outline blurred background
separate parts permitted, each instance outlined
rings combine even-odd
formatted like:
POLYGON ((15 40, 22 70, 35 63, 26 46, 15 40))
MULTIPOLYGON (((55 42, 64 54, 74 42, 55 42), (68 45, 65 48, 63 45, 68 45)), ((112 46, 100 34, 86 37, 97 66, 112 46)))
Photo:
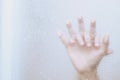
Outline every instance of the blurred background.
POLYGON ((104 58, 101 63, 99 67, 99 73, 101 80, 119 80, 120 78, 120 45, 120 39, 119 35, 120 25, 120 1, 118 0, 1 0, 2 4, 0 3, 2 5, 0 9, 1 13, 0 12, 1 17, 0 21, 1 25, 0 29, 1 31, 1 59, 1 80, 74 80, 75 76, 76 76, 76 72, 70 61, 68 57, 65 49, 63 45, 60 41, 57 35, 57 31, 63 31, 63 32, 69 39, 69 37, 65 24, 67 19, 68 20, 72 21, 73 26, 76 31, 78 30, 78 26, 77 19, 78 16, 83 16, 85 23, 86 28, 88 31, 90 22, 93 19, 97 20, 97 31, 99 36, 102 37, 104 34, 109 33, 110 35, 110 46, 114 51, 114 53, 104 58))

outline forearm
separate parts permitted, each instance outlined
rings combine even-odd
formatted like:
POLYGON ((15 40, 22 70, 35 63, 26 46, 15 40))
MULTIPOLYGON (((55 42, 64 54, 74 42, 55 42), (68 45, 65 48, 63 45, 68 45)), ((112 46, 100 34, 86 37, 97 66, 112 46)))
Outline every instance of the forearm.
POLYGON ((98 75, 97 72, 98 71, 90 71, 92 72, 79 73, 78 74, 77 79, 75 80, 100 80, 98 75))

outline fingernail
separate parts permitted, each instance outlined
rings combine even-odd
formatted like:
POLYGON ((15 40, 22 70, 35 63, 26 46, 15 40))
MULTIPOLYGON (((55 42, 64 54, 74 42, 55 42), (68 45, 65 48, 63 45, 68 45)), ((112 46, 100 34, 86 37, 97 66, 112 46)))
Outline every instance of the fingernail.
POLYGON ((72 23, 70 21, 66 21, 66 24, 69 25, 72 23))
POLYGON ((96 21, 97 20, 92 20, 91 23, 95 23, 96 21))
POLYGON ((75 43, 75 41, 71 40, 70 43, 70 45, 74 45, 75 43))
POLYGON ((81 42, 80 45, 83 46, 84 44, 84 42, 81 42))
POLYGON ((88 42, 87 47, 90 47, 93 46, 89 43, 88 42))
POLYGON ((109 50, 108 53, 108 54, 112 54, 113 52, 113 50, 109 50))
POLYGON ((61 32, 57 32, 57 33, 59 37, 63 35, 62 34, 61 32))
POLYGON ((97 43, 96 42, 95 47, 99 47, 99 43, 97 43))

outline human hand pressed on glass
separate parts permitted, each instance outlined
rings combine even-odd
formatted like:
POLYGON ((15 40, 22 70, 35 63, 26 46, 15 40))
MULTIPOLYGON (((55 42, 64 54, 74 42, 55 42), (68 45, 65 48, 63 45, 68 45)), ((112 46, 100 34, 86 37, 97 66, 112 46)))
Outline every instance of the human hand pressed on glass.
POLYGON ((76 69, 80 74, 83 73, 90 72, 96 70, 99 63, 102 59, 105 56, 112 53, 112 52, 109 48, 109 35, 105 35, 101 41, 100 39, 96 34, 96 21, 94 20, 92 20, 90 24, 90 28, 89 32, 86 31, 84 27, 84 22, 82 17, 80 17, 78 18, 79 28, 79 32, 77 33, 73 30, 72 25, 70 21, 67 22, 66 25, 68 29, 69 35, 70 33, 71 38, 70 40, 66 39, 66 37, 62 34, 64 33, 58 32, 58 35, 62 42, 65 46, 69 56, 73 64, 76 69))

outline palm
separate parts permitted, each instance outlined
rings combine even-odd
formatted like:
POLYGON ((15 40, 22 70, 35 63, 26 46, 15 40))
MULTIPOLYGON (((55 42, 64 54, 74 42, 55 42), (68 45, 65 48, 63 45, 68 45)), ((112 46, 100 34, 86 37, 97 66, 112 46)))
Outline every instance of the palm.
POLYGON ((60 33, 59 32, 59 36, 66 48, 69 54, 71 60, 73 64, 77 70, 78 71, 80 72, 85 71, 93 70, 93 69, 97 68, 98 65, 100 61, 106 54, 110 53, 110 51, 108 51, 109 41, 109 40, 108 36, 106 36, 104 37, 102 42, 100 44, 100 41, 95 34, 96 34, 95 27, 96 29, 96 22, 94 21, 91 22, 91 25, 89 34, 87 34, 84 28, 83 20, 81 16, 78 20, 79 24, 79 28, 80 30, 79 34, 76 34, 72 28, 71 24, 69 21, 67 24, 68 30, 70 34, 71 38, 71 40, 69 41, 60 33))
POLYGON ((97 54, 95 54, 100 52, 100 49, 93 48, 95 47, 89 48, 84 46, 84 47, 79 46, 81 45, 76 44, 72 46, 69 46, 68 50, 67 48, 70 57, 75 67, 78 71, 86 71, 84 70, 95 68, 101 59, 102 58, 98 59, 97 57, 97 54))

